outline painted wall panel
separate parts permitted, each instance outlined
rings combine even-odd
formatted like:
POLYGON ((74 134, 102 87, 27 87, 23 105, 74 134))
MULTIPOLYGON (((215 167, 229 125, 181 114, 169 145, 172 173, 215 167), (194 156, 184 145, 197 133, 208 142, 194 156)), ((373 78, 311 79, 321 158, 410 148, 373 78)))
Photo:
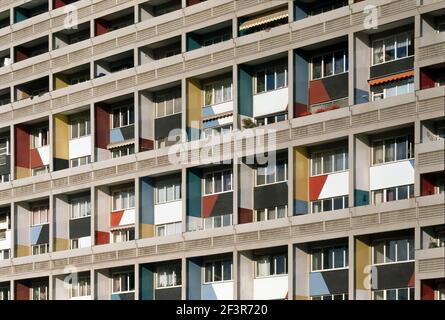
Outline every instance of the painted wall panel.
POLYGON ((233 281, 229 281, 225 282, 208 284, 203 284, 202 287, 202 300, 233 300, 233 285, 234 287, 233 281))
POLYGON ((43 224, 45 225, 41 225, 33 226, 31 228, 31 237, 30 244, 33 245, 49 243, 49 224, 43 224))
POLYGON ((50 161, 50 146, 48 145, 46 146, 45 146, 37 148, 38 153, 39 153, 40 158, 44 166, 45 165, 49 165, 50 161))
POLYGON ((288 293, 288 275, 278 276, 263 278, 254 279, 254 295, 253 300, 264 300, 281 299, 285 299, 288 293))
POLYGON ((155 289, 155 300, 181 300, 182 296, 182 288, 180 287, 175 287, 171 288, 155 289))
POLYGON ((157 140, 161 138, 168 137, 170 133, 171 130, 177 129, 181 129, 182 125, 182 113, 174 114, 174 115, 158 118, 155 121, 155 139, 157 140))
POLYGON ((408 58, 401 59, 373 66, 370 67, 370 78, 372 79, 403 72, 404 71, 412 70, 414 67, 414 57, 406 57, 408 58))
POLYGON ((201 300, 201 272, 202 258, 188 258, 187 261, 187 300, 201 300))
POLYGON ((233 111, 233 101, 229 101, 227 102, 221 103, 209 106, 203 107, 202 110, 202 116, 205 117, 211 116, 219 114, 233 111))
POLYGON ((294 150, 294 165, 293 163, 294 175, 293 179, 294 187, 294 215, 307 214, 308 212, 309 190, 309 181, 308 177, 309 173, 309 163, 307 151, 306 147, 295 147, 294 150))
POLYGON ((202 186, 201 183, 201 179, 202 173, 200 169, 192 168, 187 170, 187 199, 186 205, 187 203, 187 216, 197 217, 201 217, 201 190, 202 186))
POLYGON ((202 216, 203 218, 207 217, 228 214, 233 214, 233 192, 225 192, 217 194, 205 196, 202 197, 202 216))
POLYGON ((139 284, 140 292, 139 290, 140 300, 153 300, 154 286, 154 276, 153 265, 140 265, 139 280, 139 284))
POLYGON ((278 112, 285 111, 288 105, 288 87, 272 91, 255 95, 254 94, 253 101, 253 116, 257 117, 278 112))
POLYGON ((376 190, 396 186, 414 184, 414 160, 406 160, 392 163, 374 166, 370 167, 369 171, 370 179, 370 190, 376 190))
POLYGON ((16 178, 22 178, 30 175, 29 167, 30 169, 30 140, 28 128, 22 125, 16 125, 15 128, 15 158, 16 174, 16 178))
POLYGON ((182 221, 182 201, 181 200, 177 201, 174 201, 161 204, 154 205, 154 225, 169 223, 173 222, 182 221))
MULTIPOLYGON (((68 143, 69 139, 69 126, 68 117, 65 115, 59 115, 54 115, 54 158, 54 162, 55 170, 61 170, 69 167, 68 158, 69 160, 69 147, 68 143)), ((57 82, 56 85, 57 88, 57 82)))
POLYGON ((110 227, 123 226, 133 224, 135 223, 135 209, 128 209, 126 210, 111 212, 110 217, 110 227))
POLYGON ((91 247, 91 237, 89 236, 85 236, 87 237, 83 237, 78 239, 79 241, 79 246, 80 248, 84 248, 91 247))
POLYGON ((313 296, 329 294, 339 294, 348 293, 348 269, 344 269, 340 270, 336 270, 320 272, 310 272, 310 295, 313 296))
POLYGON ((154 235, 154 193, 153 180, 148 177, 143 177, 140 181, 140 201, 141 205, 140 220, 140 238, 153 237, 154 235))
POLYGON ((369 138, 366 136, 357 136, 354 140, 354 148, 355 152, 354 159, 354 163, 356 168, 354 178, 354 202, 355 206, 360 206, 369 204, 369 177, 370 157, 369 138))
POLYGON ((6 232, 5 230, 5 238, 1 240, 0 241, 0 250, 11 249, 12 241, 11 243, 12 238, 12 234, 11 230, 7 230, 6 232))
POLYGON ((248 66, 244 65, 239 65, 238 70, 239 81, 238 104, 239 114, 244 116, 253 117, 253 83, 252 70, 248 66))
POLYGON ((95 128, 96 134, 95 133, 96 144, 96 148, 106 149, 108 144, 110 143, 110 133, 109 135, 110 127, 110 118, 109 113, 106 106, 104 105, 97 104, 95 110, 95 120, 96 124, 95 128))
POLYGON ((307 111, 308 100, 309 76, 308 72, 309 68, 309 64, 308 59, 305 53, 301 50, 295 50, 294 61, 294 74, 297 75, 294 80, 294 104, 293 108, 294 118, 299 116, 302 113, 307 111))
POLYGON ((370 299, 370 294, 371 268, 370 269, 371 262, 371 248, 369 244, 367 237, 357 238, 355 240, 355 292, 357 300, 366 300, 370 299))
POLYGON ((322 199, 345 195, 349 194, 349 171, 344 171, 346 172, 342 172, 326 175, 320 176, 310 177, 309 182, 309 188, 310 200, 322 199))
POLYGON ((110 130, 110 143, 114 143, 121 142, 127 140, 134 139, 134 125, 131 125, 119 128, 114 128, 110 130))
POLYGON ((201 126, 201 85, 198 79, 189 79, 187 82, 187 120, 186 118, 187 133, 189 141, 199 139, 201 126))
POLYGON ((254 209, 258 209, 272 207, 276 206, 287 205, 288 201, 288 189, 287 182, 280 183, 276 183, 268 185, 261 186, 255 187, 254 192, 254 209))
POLYGON ((70 208, 69 199, 67 195, 57 195, 54 199, 54 208, 55 222, 53 225, 53 235, 55 239, 55 251, 67 250, 69 247, 69 222, 70 216, 69 212, 70 208))
POLYGON ((390 289, 395 288, 414 287, 414 262, 408 262, 404 263, 394 263, 382 265, 372 266, 372 273, 373 277, 372 286, 373 289, 390 289))
POLYGON ((69 143, 69 159, 73 159, 77 158, 91 155, 91 136, 87 136, 76 139, 70 140, 69 143))
POLYGON ((79 238, 88 237, 91 235, 91 217, 83 217, 85 218, 81 218, 70 220, 69 223, 69 238, 71 239, 75 239, 79 238))

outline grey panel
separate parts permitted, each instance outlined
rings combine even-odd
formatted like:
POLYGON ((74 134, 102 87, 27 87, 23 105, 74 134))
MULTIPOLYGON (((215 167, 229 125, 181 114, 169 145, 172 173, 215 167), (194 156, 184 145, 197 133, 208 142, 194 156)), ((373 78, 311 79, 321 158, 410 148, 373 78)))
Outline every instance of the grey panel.
POLYGON ((176 129, 181 129, 182 123, 182 113, 178 113, 173 115, 156 119, 155 120, 155 138, 156 140, 162 138, 168 137, 171 130, 176 129))
POLYGON ((11 173, 10 172, 10 155, 4 155, 6 156, 1 156, 5 158, 4 160, 6 163, 2 165, 0 165, 0 174, 2 175, 11 173))
POLYGON ((407 262, 405 263, 398 263, 382 265, 377 266, 373 267, 372 272, 373 272, 372 277, 373 282, 372 287, 374 289, 383 289, 400 288, 407 287, 410 280, 414 274, 414 262, 407 262), (373 281, 377 280, 377 284, 373 281), (377 273, 375 276, 375 272, 377 273))
POLYGON ((83 217, 85 218, 73 219, 75 220, 70 220, 69 224, 70 230, 69 228, 69 233, 70 239, 75 239, 90 236, 91 234, 91 218, 89 217, 83 217))
POLYGON ((210 214, 210 216, 215 216, 220 215, 229 214, 233 213, 233 192, 228 192, 224 193, 218 194, 218 197, 212 210, 210 214))
POLYGON ((348 97, 348 72, 341 74, 321 79, 329 95, 331 100, 335 100, 343 98, 348 97))
POLYGON ((128 126, 120 128, 122 135, 125 141, 126 140, 133 139, 134 137, 134 125, 129 125, 131 126, 128 126))
POLYGON ((46 225, 42 225, 42 228, 38 238, 36 244, 42 244, 49 243, 49 224, 44 224, 46 225))
POLYGON ((156 289, 155 292, 155 300, 181 300, 182 296, 181 295, 181 287, 173 287, 175 288, 156 289))
POLYGON ((326 271, 321 273, 324 280, 331 294, 335 294, 348 293, 348 269, 341 269, 343 270, 326 271))
POLYGON ((255 187, 254 192, 254 209, 258 209, 279 206, 283 205, 287 205, 288 201, 288 187, 287 182, 278 183, 264 186, 255 187))
POLYGON ((380 64, 375 66, 371 66, 370 71, 370 75, 371 79, 398 73, 411 70, 414 68, 414 57, 409 57, 402 59, 393 61, 386 63, 380 64))

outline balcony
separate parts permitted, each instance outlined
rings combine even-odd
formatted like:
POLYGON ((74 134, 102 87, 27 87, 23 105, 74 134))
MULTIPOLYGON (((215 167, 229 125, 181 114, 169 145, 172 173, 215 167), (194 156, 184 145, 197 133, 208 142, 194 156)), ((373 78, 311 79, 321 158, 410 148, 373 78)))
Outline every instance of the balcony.
POLYGON ((0 29, 5 28, 3 27, 8 27, 10 24, 10 11, 8 10, 6 11, 0 12, 0 29))
POLYGON ((294 8, 295 16, 294 18, 296 22, 307 17, 315 16, 326 13, 339 8, 343 7, 348 6, 348 0, 323 0, 319 1, 311 0, 296 0, 293 4, 294 8))
POLYGON ((239 26, 238 28, 239 36, 242 36, 262 31, 268 31, 273 28, 282 25, 289 23, 288 14, 288 8, 287 4, 261 13, 256 13, 252 15, 240 17, 239 20, 239 26))
POLYGON ((0 51, 0 68, 10 65, 12 62, 11 58, 10 57, 10 50, 8 49, 6 50, 0 51))
POLYGON ((49 92, 49 77, 43 77, 29 82, 20 84, 14 87, 15 91, 15 101, 18 101, 26 99, 33 99, 37 97, 43 96, 49 92))
POLYGON ((134 67, 134 53, 133 50, 121 53, 108 57, 95 61, 95 78, 105 76, 117 72, 132 68, 134 67))
POLYGON ((232 26, 231 21, 226 21, 221 23, 187 33, 186 38, 186 43, 187 51, 190 51, 204 47, 210 46, 219 43, 231 40, 232 38, 232 26))
POLYGON ((90 39, 90 25, 87 21, 86 23, 78 24, 76 29, 64 29, 58 32, 54 33, 53 40, 53 44, 54 49, 62 48, 85 40, 90 39))
POLYGON ((49 44, 48 37, 46 36, 28 42, 15 47, 14 48, 14 62, 18 62, 23 61, 29 58, 34 57, 49 51, 49 44))
POLYGON ((182 49, 181 44, 181 37, 174 37, 166 40, 147 45, 139 48, 139 65, 147 64, 153 61, 164 59, 177 55, 181 54, 182 49))
POLYGON ((116 30, 129 26, 135 23, 134 18, 134 8, 128 8, 96 19, 94 20, 95 30, 95 36, 97 36, 116 30))
POLYGON ((60 89, 74 85, 90 80, 90 67, 89 64, 79 66, 54 74, 54 82, 53 80, 54 90, 60 89))
POLYGON ((34 0, 25 3, 21 5, 14 8, 14 23, 17 23, 23 21, 40 14, 48 11, 48 0, 34 0))
POLYGON ((146 20, 150 20, 151 18, 156 17, 178 10, 182 9, 182 4, 181 0, 152 0, 147 2, 139 4, 139 21, 141 22, 146 20))

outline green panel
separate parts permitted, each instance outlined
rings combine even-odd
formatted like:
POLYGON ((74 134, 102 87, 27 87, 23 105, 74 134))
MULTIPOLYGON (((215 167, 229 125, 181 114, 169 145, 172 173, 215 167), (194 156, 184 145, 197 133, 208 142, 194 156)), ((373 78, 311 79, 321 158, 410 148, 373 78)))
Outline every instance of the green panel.
POLYGON ((140 268, 140 299, 143 300, 153 300, 154 280, 154 274, 151 266, 147 265, 141 265, 140 268))
POLYGON ((187 34, 187 43, 186 41, 187 47, 187 51, 190 51, 201 48, 202 47, 198 36, 192 33, 188 33, 190 34, 187 34))
POLYGON ((187 209, 187 215, 193 217, 201 217, 201 169, 192 168, 187 170, 187 197, 186 201, 187 209))
POLYGON ((26 9, 20 8, 15 8, 14 15, 14 19, 15 23, 17 23, 26 20, 28 17, 28 13, 26 9))
POLYGON ((369 203, 369 191, 359 190, 360 189, 355 189, 354 192, 355 206, 359 206, 368 205, 369 203))
POLYGON ((239 108, 239 114, 246 116, 253 117, 253 93, 252 74, 251 70, 247 66, 241 65, 239 67, 239 108))

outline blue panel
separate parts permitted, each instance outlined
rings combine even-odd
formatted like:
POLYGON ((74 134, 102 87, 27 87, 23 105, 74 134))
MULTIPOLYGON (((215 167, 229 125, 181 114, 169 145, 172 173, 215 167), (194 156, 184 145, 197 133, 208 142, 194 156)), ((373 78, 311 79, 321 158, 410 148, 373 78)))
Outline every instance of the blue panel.
POLYGON ((408 161, 410 162, 410 163, 413 168, 415 168, 415 161, 416 160, 412 159, 408 161))
POLYGON ((28 19, 28 14, 26 9, 20 8, 15 8, 14 16, 14 20, 16 24, 17 23, 25 20, 28 19))
POLYGON ((304 105, 308 105, 308 98, 309 76, 309 65, 308 60, 305 56, 300 50, 296 50, 294 57, 294 67, 295 71, 294 84, 294 90, 295 94, 294 98, 294 102, 300 103, 304 105))
POLYGON ((200 43, 199 38, 197 35, 190 33, 186 35, 187 39, 187 43, 186 41, 187 47, 187 51, 195 50, 196 49, 201 48, 201 44, 200 43))
POLYGON ((369 191, 356 189, 355 188, 354 193, 355 206, 359 206, 368 205, 369 203, 369 191))
POLYGON ((187 127, 187 131, 188 141, 199 140, 200 138, 200 134, 201 130, 197 128, 195 128, 187 127))
POLYGON ((294 215, 308 214, 308 202, 303 200, 294 200, 294 215))
POLYGON ((212 106, 208 106, 203 108, 202 109, 202 116, 205 117, 211 116, 216 114, 215 111, 214 111, 212 106))
POLYGON ((186 215, 196 217, 201 217, 201 170, 193 168, 187 170, 187 197, 186 201, 187 209, 186 215))
POLYGON ((354 103, 357 104, 365 103, 369 102, 369 92, 361 89, 355 88, 354 91, 354 103))
POLYGON ((125 140, 121 130, 120 128, 110 129, 110 143, 114 143, 123 141, 125 140))
POLYGON ((301 20, 307 17, 308 16, 307 11, 306 7, 305 9, 305 4, 299 1, 294 1, 294 20, 296 21, 301 20))
POLYGON ((201 258, 191 258, 187 260, 187 300, 201 300, 201 265, 202 263, 201 258))
POLYGON ((111 296, 111 300, 121 300, 121 298, 119 294, 112 294, 111 296))
POLYGON ((153 279, 154 279, 153 272, 151 267, 146 265, 141 265, 140 268, 140 299, 143 300, 153 300, 153 290, 154 286, 153 279))
POLYGON ((310 295, 312 296, 316 296, 321 295, 330 294, 329 290, 325 282, 321 273, 320 272, 316 272, 314 273, 310 273, 309 279, 310 287, 310 295))
POLYGON ((31 245, 36 245, 38 242, 39 237, 43 227, 42 225, 37 225, 39 226, 35 226, 31 227, 31 245))
POLYGON ((148 177, 143 177, 141 180, 140 192, 141 204, 141 224, 154 224, 154 195, 153 180, 148 177))

